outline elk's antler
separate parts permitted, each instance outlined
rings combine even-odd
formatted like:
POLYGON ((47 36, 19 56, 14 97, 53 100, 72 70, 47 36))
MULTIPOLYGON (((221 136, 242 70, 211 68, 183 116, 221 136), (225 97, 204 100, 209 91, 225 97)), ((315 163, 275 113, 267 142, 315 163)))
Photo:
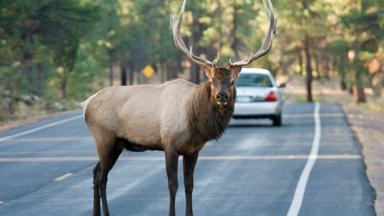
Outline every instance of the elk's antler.
POLYGON ((262 44, 260 48, 257 52, 253 54, 251 53, 249 57, 247 59, 238 61, 233 63, 231 58, 229 61, 230 65, 232 67, 241 67, 249 64, 259 58, 267 54, 269 51, 271 47, 273 37, 276 33, 276 29, 277 19, 274 14, 273 12, 273 8, 272 4, 270 0, 263 0, 264 6, 267 12, 268 17, 270 21, 269 28, 266 36, 264 39, 262 44))
POLYGON ((174 15, 171 16, 171 23, 173 31, 173 36, 174 42, 177 48, 189 58, 189 59, 198 64, 207 67, 214 67, 217 63, 219 59, 219 52, 217 55, 216 59, 212 61, 212 62, 202 57, 195 55, 192 50, 192 47, 188 50, 183 40, 180 32, 182 20, 183 15, 185 10, 186 0, 184 0, 178 16, 176 19, 174 15))

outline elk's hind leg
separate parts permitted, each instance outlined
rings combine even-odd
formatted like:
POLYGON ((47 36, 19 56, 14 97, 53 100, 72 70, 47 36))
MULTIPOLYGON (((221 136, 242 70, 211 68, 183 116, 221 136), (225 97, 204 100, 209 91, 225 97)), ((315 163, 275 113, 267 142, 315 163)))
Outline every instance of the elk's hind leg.
POLYGON ((99 193, 100 189, 99 185, 98 176, 100 172, 100 162, 98 162, 95 167, 93 171, 93 180, 94 200, 93 215, 95 216, 99 216, 100 214, 100 198, 99 193))
POLYGON ((107 176, 109 172, 112 168, 122 151, 122 148, 118 144, 115 136, 103 128, 95 127, 90 127, 92 133, 95 140, 96 145, 99 158, 99 161, 94 170, 94 183, 95 187, 94 194, 94 208, 93 215, 100 215, 100 197, 102 202, 104 215, 109 215, 109 213, 106 194, 107 176))
POLYGON ((109 147, 106 151, 100 152, 99 151, 100 165, 100 171, 98 176, 100 191, 100 195, 102 202, 104 215, 107 216, 109 215, 109 210, 107 200, 106 191, 108 176, 109 171, 111 170, 118 158, 122 151, 122 149, 117 147, 116 143, 114 143, 114 144, 110 149, 109 147))

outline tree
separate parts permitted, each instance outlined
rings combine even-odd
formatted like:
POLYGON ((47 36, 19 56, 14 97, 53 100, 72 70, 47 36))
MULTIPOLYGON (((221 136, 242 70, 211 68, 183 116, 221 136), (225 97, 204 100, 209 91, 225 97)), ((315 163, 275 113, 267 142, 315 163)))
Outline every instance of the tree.
POLYGON ((289 63, 293 63, 292 59, 284 56, 293 55, 296 57, 298 66, 300 73, 304 74, 303 66, 305 63, 305 69, 306 96, 307 102, 313 102, 312 89, 312 83, 315 70, 317 78, 322 74, 321 71, 329 70, 327 64, 320 61, 328 61, 327 57, 324 53, 328 52, 327 50, 327 40, 333 37, 333 33, 328 30, 332 28, 332 22, 325 22, 330 19, 334 5, 324 1, 316 0, 302 0, 298 1, 286 0, 276 6, 284 19, 279 19, 279 33, 285 37, 278 37, 278 41, 274 44, 281 44, 283 51, 281 51, 282 58, 285 58, 289 63))
POLYGON ((364 87, 367 86, 368 70, 366 66, 367 61, 372 58, 374 54, 378 51, 380 41, 382 41, 384 37, 383 22, 384 21, 382 9, 384 5, 381 1, 363 1, 355 0, 350 5, 350 11, 345 15, 340 18, 345 30, 351 33, 347 39, 350 45, 349 57, 351 64, 351 68, 353 75, 353 93, 356 103, 361 103, 366 101, 364 90, 364 87))
POLYGON ((45 83, 48 76, 48 69, 47 64, 54 64, 60 67, 59 74, 61 78, 60 87, 62 91, 62 98, 66 97, 67 74, 72 70, 76 57, 79 41, 87 30, 92 28, 92 24, 96 19, 98 11, 96 7, 88 4, 82 5, 75 0, 44 0, 36 2, 17 0, 15 1, 5 1, 2 6, 3 33, 7 36, 8 39, 13 40, 10 44, 14 50, 20 51, 13 57, 21 63, 19 68, 21 73, 26 79, 26 85, 29 92, 39 96, 43 95, 45 83), (46 52, 50 52, 51 58, 44 57, 46 52))
POLYGON ((340 87, 343 91, 347 89, 348 81, 348 56, 349 46, 347 41, 346 41, 342 38, 340 38, 329 44, 329 49, 332 53, 335 60, 335 62, 334 62, 337 66, 337 70, 339 74, 340 80, 340 87))

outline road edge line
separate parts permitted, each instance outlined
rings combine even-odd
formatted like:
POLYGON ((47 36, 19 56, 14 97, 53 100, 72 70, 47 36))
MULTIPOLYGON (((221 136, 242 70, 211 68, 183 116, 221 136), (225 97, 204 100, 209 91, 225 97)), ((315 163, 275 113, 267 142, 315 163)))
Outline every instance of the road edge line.
POLYGON ((62 120, 55 122, 42 126, 32 129, 22 132, 21 132, 11 135, 3 137, 0 137, 0 142, 1 142, 14 138, 19 137, 21 136, 30 134, 41 130, 48 128, 65 123, 78 119, 84 116, 82 115, 76 115, 76 116, 62 120))
POLYGON ((308 180, 309 177, 313 167, 316 161, 319 149, 320 140, 321 136, 321 124, 319 112, 320 110, 320 104, 316 102, 313 116, 314 114, 314 119, 315 123, 314 132, 315 132, 311 150, 309 158, 300 176, 300 178, 296 187, 294 196, 288 211, 287 216, 298 216, 303 201, 304 195, 308 180))
POLYGON ((73 173, 66 173, 54 179, 56 181, 61 181, 73 175, 73 173))

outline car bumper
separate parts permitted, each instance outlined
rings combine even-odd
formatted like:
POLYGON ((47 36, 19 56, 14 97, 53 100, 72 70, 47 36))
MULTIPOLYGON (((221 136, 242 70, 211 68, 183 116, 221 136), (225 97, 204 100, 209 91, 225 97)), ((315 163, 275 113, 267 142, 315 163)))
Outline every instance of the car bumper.
POLYGON ((236 118, 270 118, 277 115, 281 113, 282 106, 282 102, 278 101, 274 102, 266 102, 244 103, 235 103, 235 107, 233 117, 236 118))

